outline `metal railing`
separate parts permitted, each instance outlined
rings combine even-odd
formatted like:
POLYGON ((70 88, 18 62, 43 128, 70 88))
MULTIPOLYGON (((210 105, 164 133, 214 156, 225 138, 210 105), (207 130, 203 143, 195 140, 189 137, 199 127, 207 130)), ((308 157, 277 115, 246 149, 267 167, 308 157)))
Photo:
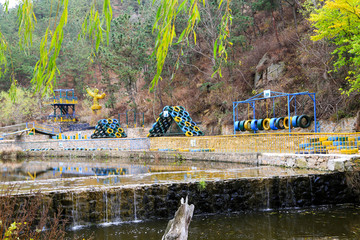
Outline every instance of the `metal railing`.
POLYGON ((26 128, 28 124, 32 124, 32 122, 30 123, 23 123, 12 125, 1 127, 0 128, 0 132, 12 132, 22 130, 26 128))
POLYGON ((44 104, 78 104, 78 101, 77 97, 54 97, 49 99, 48 99, 44 101, 44 104))
POLYGON ((192 150, 210 149, 216 152, 229 152, 252 153, 284 153, 307 154, 358 154, 360 143, 360 132, 356 133, 271 133, 248 134, 232 135, 214 136, 192 137, 157 137, 151 138, 151 149, 156 150, 182 151, 185 149, 192 150))
POLYGON ((35 129, 45 133, 57 134, 61 132, 61 128, 59 127, 57 127, 49 125, 44 124, 35 123, 33 124, 33 128, 35 128, 35 129))

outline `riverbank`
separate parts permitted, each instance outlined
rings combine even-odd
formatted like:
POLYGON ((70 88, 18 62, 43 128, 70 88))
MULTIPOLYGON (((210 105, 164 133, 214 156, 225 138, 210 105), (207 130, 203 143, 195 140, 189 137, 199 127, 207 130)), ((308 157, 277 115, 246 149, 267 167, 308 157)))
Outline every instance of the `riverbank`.
POLYGON ((45 151, 30 151, 24 152, 25 157, 46 158, 80 158, 97 159, 108 158, 131 159, 154 159, 158 160, 162 159, 179 161, 183 160, 204 161, 230 162, 248 164, 259 166, 267 165, 272 166, 277 166, 293 168, 302 168, 326 171, 342 171, 351 170, 354 164, 356 164, 360 158, 358 155, 318 154, 305 155, 301 154, 286 154, 264 153, 229 153, 207 152, 168 152, 144 150, 136 150, 132 151, 124 150, 112 150, 104 149, 95 151, 75 150, 58 151, 53 150, 45 151))
MULTIPOLYGON (((172 137, 150 138, 134 138, 118 139, 114 138, 106 139, 79 139, 59 140, 53 139, 29 141, 20 141, 8 140, 0 141, 0 150, 15 149, 22 149, 25 157, 39 157, 43 158, 52 157, 59 157, 111 158, 151 159, 186 160, 201 160, 242 163, 258 166, 263 165, 279 166, 293 168, 299 168, 314 169, 328 171, 340 171, 351 170, 353 165, 360 161, 360 154, 340 154, 336 152, 331 152, 326 150, 310 151, 299 150, 298 146, 305 146, 304 142, 309 141, 308 145, 315 145, 311 148, 324 148, 319 145, 332 143, 340 146, 331 146, 331 148, 356 148, 360 142, 358 134, 348 134, 340 137, 326 134, 322 137, 319 135, 311 135, 311 134, 291 136, 285 134, 275 135, 264 135, 224 136, 196 137, 172 137), (337 139, 335 140, 322 142, 328 139, 337 139), (340 145, 338 144, 347 144, 352 146, 340 145)), ((326 148, 330 148, 327 144, 326 148)))

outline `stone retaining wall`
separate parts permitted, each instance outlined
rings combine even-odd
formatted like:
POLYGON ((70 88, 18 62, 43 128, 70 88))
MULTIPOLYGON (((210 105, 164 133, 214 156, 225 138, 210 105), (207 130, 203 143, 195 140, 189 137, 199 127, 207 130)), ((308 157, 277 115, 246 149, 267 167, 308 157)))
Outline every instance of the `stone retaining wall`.
POLYGON ((307 207, 321 205, 352 203, 359 203, 359 199, 354 190, 348 183, 349 179, 360 176, 358 172, 319 174, 315 175, 262 178, 243 178, 230 180, 198 182, 143 185, 120 187, 95 188, 66 192, 56 192, 45 194, 45 198, 51 201, 51 208, 54 212, 60 206, 63 210, 63 217, 69 220, 69 224, 73 226, 105 223, 108 222, 129 221, 172 217, 177 209, 181 198, 189 195, 189 203, 195 204, 195 214, 229 213, 239 211, 248 211, 268 209, 279 209, 299 207, 307 207))
POLYGON ((110 138, 112 139, 97 139, 65 140, 55 140, 33 141, 0 141, 0 149, 5 149, 15 146, 19 147, 24 150, 31 149, 42 149, 46 148, 48 149, 52 148, 56 151, 62 151, 68 148, 93 148, 97 149, 104 148, 118 148, 130 150, 150 149, 150 142, 148 138, 134 138, 116 139, 110 138))
POLYGON ((295 154, 280 154, 258 153, 228 153, 206 152, 156 152, 145 150, 132 151, 105 150, 101 151, 59 151, 37 152, 26 152, 26 157, 41 157, 39 158, 53 157, 57 158, 64 157, 68 158, 70 157, 101 158, 148 159, 182 160, 218 161, 225 162, 231 162, 257 165, 255 166, 264 165, 304 168, 314 169, 328 171, 340 171, 351 170, 354 164, 360 160, 360 156, 356 155, 318 154, 307 155, 295 154))
POLYGON ((37 149, 54 149, 46 152, 30 151, 26 151, 27 157, 46 157, 50 156, 57 157, 66 157, 70 156, 87 157, 104 157, 127 158, 146 158, 169 159, 203 160, 233 162, 260 165, 269 165, 289 167, 307 168, 334 171, 332 170, 342 171, 351 169, 352 163, 360 159, 360 155, 321 154, 297 154, 275 153, 251 153, 229 152, 181 152, 149 151, 151 143, 149 138, 128 138, 124 139, 98 139, 76 140, 53 140, 25 142, 21 141, 0 141, 0 150, 14 147, 18 147, 24 150, 37 149), (87 149, 97 149, 94 151, 85 151, 85 147, 87 149), (83 148, 84 151, 76 151, 77 148, 83 148))

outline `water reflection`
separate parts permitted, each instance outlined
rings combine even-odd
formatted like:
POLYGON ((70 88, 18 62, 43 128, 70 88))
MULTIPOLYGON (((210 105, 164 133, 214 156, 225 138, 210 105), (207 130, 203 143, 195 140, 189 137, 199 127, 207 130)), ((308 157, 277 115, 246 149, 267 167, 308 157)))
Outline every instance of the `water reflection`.
POLYGON ((300 169, 293 169, 269 166, 255 166, 233 163, 205 161, 160 161, 152 159, 148 160, 133 160, 115 159, 103 161, 99 160, 70 159, 58 161, 54 160, 48 161, 40 161, 30 160, 22 163, 4 164, 0 164, 0 189, 10 182, 15 183, 20 187, 20 191, 25 192, 29 190, 37 190, 41 189, 42 192, 68 190, 73 190, 96 187, 108 187, 121 186, 135 184, 151 184, 177 182, 188 182, 208 180, 213 181, 227 179, 234 179, 248 177, 262 177, 283 176, 307 174, 319 173, 319 171, 300 169))
POLYGON ((207 170, 228 168, 233 169, 246 167, 246 165, 242 165, 231 163, 223 163, 204 161, 167 161, 145 160, 124 160, 115 159, 103 161, 101 160, 75 159, 55 161, 57 160, 46 161, 30 160, 23 163, 10 163, 4 164, 0 163, 0 181, 18 181, 40 179, 73 178, 73 177, 100 176, 131 175, 136 175, 150 173, 184 172, 199 170, 207 170))

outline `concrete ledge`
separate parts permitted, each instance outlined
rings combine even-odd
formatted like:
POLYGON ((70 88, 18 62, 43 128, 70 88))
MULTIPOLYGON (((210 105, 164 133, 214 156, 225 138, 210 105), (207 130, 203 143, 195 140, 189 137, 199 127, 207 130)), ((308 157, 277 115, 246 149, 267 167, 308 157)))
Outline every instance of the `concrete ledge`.
POLYGON ((35 152, 26 152, 26 157, 35 157, 48 158, 46 157, 59 158, 63 157, 70 158, 78 157, 91 158, 110 158, 143 159, 160 159, 180 161, 183 160, 192 160, 230 162, 256 165, 257 166, 262 165, 281 166, 291 168, 303 168, 330 171, 342 171, 351 170, 353 165, 360 159, 360 157, 356 155, 326 155, 318 154, 310 155, 262 153, 227 153, 205 152, 160 152, 144 150, 130 151, 104 150, 100 151, 57 151, 35 152))

